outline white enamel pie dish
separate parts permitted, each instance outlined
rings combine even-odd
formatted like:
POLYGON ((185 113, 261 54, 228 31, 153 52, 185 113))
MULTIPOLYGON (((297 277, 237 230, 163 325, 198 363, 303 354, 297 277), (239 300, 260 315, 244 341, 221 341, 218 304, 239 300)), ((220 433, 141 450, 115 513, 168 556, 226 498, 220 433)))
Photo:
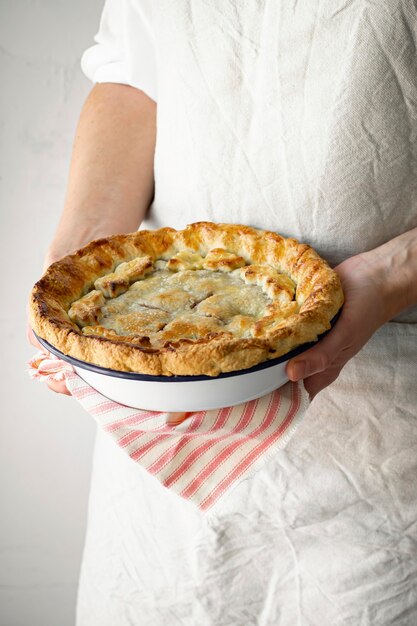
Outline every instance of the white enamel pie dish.
MULTIPOLYGON (((237 405, 263 396, 284 385, 288 380, 286 373, 286 365, 290 359, 312 347, 312 343, 304 344, 279 358, 261 363, 249 369, 220 374, 216 377, 202 376, 154 376, 113 370, 102 367, 67 356, 39 336, 38 341, 51 353, 72 365, 77 374, 88 384, 109 399, 126 406, 153 411, 184 412, 214 409, 237 405)), ((332 327, 338 316, 331 321, 332 327)))
POLYGON ((49 343, 43 344, 50 352, 72 365, 79 376, 105 396, 123 405, 157 411, 183 412, 233 406, 265 395, 287 382, 286 363, 295 355, 307 349, 309 345, 296 343, 315 340, 321 329, 330 327, 329 321, 343 304, 343 292, 338 275, 311 247, 292 238, 242 225, 197 222, 180 231, 167 227, 154 231, 146 230, 99 239, 52 264, 30 292, 29 313, 34 330, 49 343), (251 365, 295 346, 296 350, 246 369, 229 372, 230 368, 251 365))

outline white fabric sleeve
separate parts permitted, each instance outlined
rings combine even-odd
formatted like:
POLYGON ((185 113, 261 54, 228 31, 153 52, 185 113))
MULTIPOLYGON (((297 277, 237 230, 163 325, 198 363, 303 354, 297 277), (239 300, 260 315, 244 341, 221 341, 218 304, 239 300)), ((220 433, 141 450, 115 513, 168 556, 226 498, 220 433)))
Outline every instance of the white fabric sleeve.
POLYGON ((96 44, 85 51, 82 57, 81 66, 85 75, 95 83, 109 82, 130 85, 142 90, 150 97, 156 101, 157 97, 157 84, 154 36, 152 26, 152 0, 106 0, 102 13, 99 30, 94 39, 96 44))

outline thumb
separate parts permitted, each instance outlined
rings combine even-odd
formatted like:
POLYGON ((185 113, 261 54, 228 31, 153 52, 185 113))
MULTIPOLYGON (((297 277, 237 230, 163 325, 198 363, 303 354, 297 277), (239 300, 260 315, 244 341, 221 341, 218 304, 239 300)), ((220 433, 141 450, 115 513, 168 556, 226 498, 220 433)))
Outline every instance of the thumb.
POLYGON ((352 335, 341 317, 330 332, 314 346, 305 352, 290 360, 287 366, 287 374, 290 380, 295 381, 306 378, 320 372, 324 371, 337 362, 341 366, 355 353, 352 335))

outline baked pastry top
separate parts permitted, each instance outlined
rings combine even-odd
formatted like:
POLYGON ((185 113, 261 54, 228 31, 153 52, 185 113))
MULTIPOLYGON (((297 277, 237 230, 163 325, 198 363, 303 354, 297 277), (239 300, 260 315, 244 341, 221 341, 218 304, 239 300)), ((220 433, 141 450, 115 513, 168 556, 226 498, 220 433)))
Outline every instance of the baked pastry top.
POLYGON ((299 345, 312 341, 330 327, 330 322, 343 303, 343 294, 337 274, 307 245, 271 232, 258 230, 247 226, 198 222, 179 232, 169 227, 154 231, 145 230, 94 241, 87 246, 51 265, 32 290, 30 303, 31 321, 34 331, 65 354, 111 369, 157 375, 211 375, 243 369, 282 355, 299 345))

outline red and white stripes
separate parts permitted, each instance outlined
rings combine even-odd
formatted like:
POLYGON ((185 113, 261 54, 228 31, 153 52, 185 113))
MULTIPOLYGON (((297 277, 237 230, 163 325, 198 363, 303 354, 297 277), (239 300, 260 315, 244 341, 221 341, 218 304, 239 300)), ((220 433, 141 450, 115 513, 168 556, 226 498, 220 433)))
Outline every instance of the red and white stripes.
POLYGON ((161 484, 194 503, 203 511, 208 510, 234 486, 261 466, 269 456, 283 447, 293 432, 307 405, 306 394, 298 383, 291 383, 262 398, 238 406, 193 413, 169 413, 142 411, 123 406, 109 400, 94 390, 73 371, 65 371, 67 385, 73 395, 98 423, 130 457, 158 479, 161 484))

